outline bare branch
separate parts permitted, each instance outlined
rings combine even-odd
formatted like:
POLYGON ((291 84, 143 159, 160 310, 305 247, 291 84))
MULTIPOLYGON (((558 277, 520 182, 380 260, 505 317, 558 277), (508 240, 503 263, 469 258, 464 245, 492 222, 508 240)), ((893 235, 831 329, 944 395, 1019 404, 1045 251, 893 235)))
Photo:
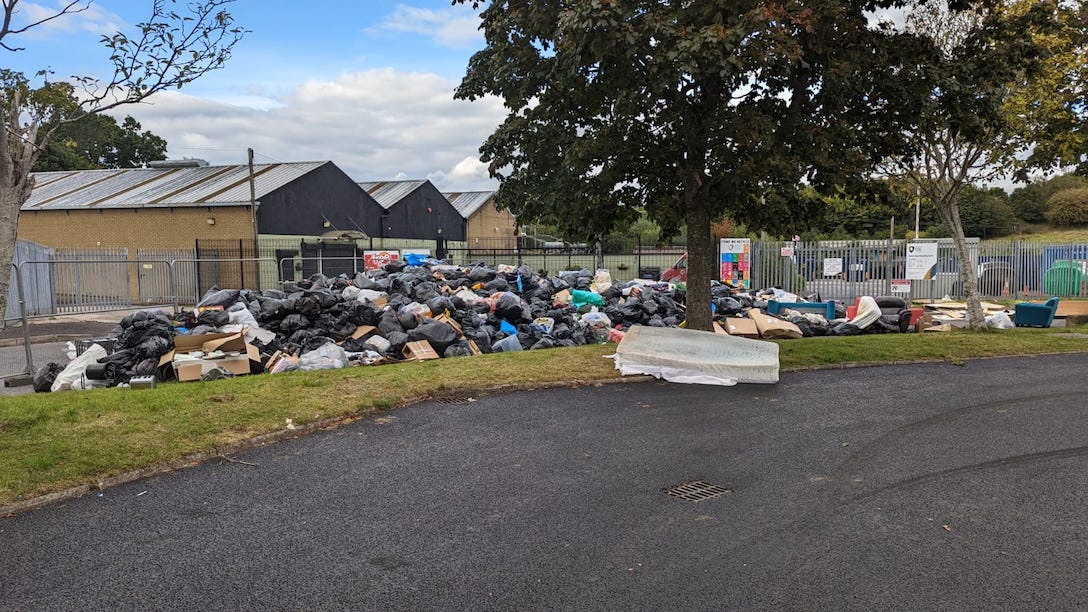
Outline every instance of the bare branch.
POLYGON ((21 47, 12 47, 2 41, 9 35, 20 34, 65 15, 82 12, 90 8, 91 0, 73 0, 52 15, 18 28, 11 28, 12 18, 16 12, 16 8, 20 0, 2 0, 3 17, 0 26, 0 48, 13 52, 25 50, 21 47))

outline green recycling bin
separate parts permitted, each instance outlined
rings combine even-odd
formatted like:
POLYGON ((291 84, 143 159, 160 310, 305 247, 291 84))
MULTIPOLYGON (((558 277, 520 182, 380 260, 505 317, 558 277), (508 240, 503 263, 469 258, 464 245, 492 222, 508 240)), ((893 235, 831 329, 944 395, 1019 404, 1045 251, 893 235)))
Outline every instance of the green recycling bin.
POLYGON ((1083 277, 1083 272, 1079 263, 1071 260, 1057 260, 1053 266, 1044 273, 1043 282, 1043 292, 1052 295, 1068 296, 1080 294, 1083 277))

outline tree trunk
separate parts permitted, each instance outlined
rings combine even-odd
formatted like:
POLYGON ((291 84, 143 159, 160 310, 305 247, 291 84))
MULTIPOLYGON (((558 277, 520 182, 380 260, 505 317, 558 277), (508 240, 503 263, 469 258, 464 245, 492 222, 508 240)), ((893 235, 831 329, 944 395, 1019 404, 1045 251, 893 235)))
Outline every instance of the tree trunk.
POLYGON ((19 189, 0 185, 0 309, 6 310, 7 302, 12 275, 12 266, 16 243, 19 212, 22 205, 25 200, 19 189))
POLYGON ((0 137, 0 297, 5 311, 9 292, 13 257, 16 244, 19 214, 21 207, 30 197, 34 183, 30 176, 30 170, 40 151, 36 146, 37 126, 23 126, 19 124, 20 100, 17 94, 9 103, 0 110, 6 131, 5 137, 0 137))
POLYGON ((705 200, 707 196, 698 177, 693 177, 685 190, 685 219, 688 233, 687 258, 686 325, 687 329, 712 331, 712 322, 710 285, 717 267, 717 250, 713 242, 710 214, 705 200))
POLYGON ((943 223, 948 229, 956 250, 960 268, 960 276, 962 283, 967 310, 967 319, 969 328, 973 330, 980 330, 985 329, 985 320, 978 290, 978 282, 976 269, 972 262, 961 222, 956 198, 957 194, 949 193, 943 198, 937 201, 937 208, 943 223))

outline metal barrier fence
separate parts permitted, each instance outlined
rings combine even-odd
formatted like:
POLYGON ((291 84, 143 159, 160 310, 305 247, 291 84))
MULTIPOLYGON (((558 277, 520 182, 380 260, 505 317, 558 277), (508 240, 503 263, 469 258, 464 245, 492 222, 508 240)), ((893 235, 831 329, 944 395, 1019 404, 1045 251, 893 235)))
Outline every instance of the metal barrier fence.
MULTIPOLYGON (((136 259, 84 258, 23 261, 13 265, 15 285, 9 310, 22 319, 24 346, 8 347, 0 358, 0 377, 32 372, 36 353, 40 362, 64 358, 60 346, 30 346, 30 317, 157 306, 177 308, 194 303, 214 284, 223 288, 273 289, 316 272, 330 275, 355 273, 365 267, 357 252, 350 257, 155 258, 140 252, 136 259)), ((851 301, 862 295, 890 295, 905 285, 892 281, 905 279, 907 240, 876 240, 872 241, 825 241, 808 243, 753 241, 750 273, 753 289, 776 286, 802 295, 819 294, 821 298, 851 301)), ((1088 298, 1088 243, 1047 244, 1024 241, 994 241, 982 243, 975 239, 969 241, 969 253, 977 272, 980 295, 990 299, 1038 299, 1052 296, 1088 298)), ((684 253, 683 249, 636 248, 627 252, 607 252, 591 247, 484 249, 450 248, 447 255, 454 264, 525 265, 554 274, 565 270, 606 267, 617 282, 641 278, 657 278, 684 253)), ((910 281, 908 299, 960 298, 963 294, 957 254, 950 240, 942 239, 938 242, 938 264, 932 280, 910 281)))
MULTIPOLYGON (((852 300, 863 295, 892 295, 894 280, 905 280, 908 240, 883 241, 824 241, 817 243, 757 242, 752 245, 752 287, 779 287, 801 295, 817 293, 824 299, 852 300)), ((1024 241, 992 241, 983 243, 976 239, 968 239, 968 252, 976 272, 979 293, 985 299, 1032 299, 1047 296, 1088 298, 1088 244, 1047 244, 1024 241)), ((910 280, 908 299, 962 298, 965 290, 960 276, 959 257, 950 239, 924 239, 920 242, 938 242, 938 263, 932 280, 910 280)))

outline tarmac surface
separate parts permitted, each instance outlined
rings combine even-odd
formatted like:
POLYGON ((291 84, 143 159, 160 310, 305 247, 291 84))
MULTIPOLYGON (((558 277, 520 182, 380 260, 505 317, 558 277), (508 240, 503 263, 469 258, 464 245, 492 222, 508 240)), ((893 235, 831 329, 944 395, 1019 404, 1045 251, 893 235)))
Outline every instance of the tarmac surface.
POLYGON ((1082 405, 1088 390, 1088 353, 867 368, 784 373, 780 384, 721 387, 650 382, 522 392, 416 406, 0 520, 0 609, 37 610, 157 609, 668 610, 776 609, 835 610, 906 610, 1083 609, 1088 607, 1088 512, 1088 415, 1082 405), (663 489, 691 481, 704 481, 730 491, 699 502, 669 496, 663 489))

